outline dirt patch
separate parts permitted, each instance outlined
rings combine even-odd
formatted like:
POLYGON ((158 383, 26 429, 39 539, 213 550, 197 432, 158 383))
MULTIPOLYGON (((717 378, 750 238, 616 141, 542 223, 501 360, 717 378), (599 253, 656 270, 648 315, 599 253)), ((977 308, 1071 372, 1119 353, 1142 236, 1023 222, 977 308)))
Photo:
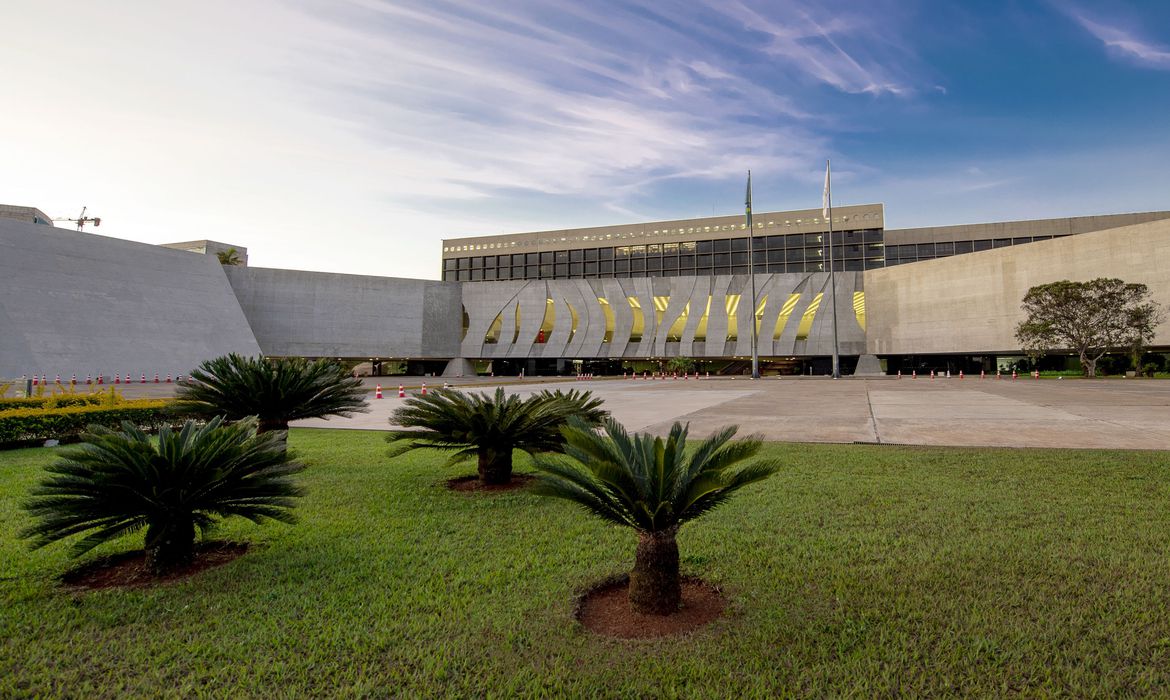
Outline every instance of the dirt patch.
POLYGON ((165 584, 193 577, 203 571, 223 565, 243 555, 248 549, 248 544, 227 542, 208 542, 198 545, 193 563, 162 576, 154 576, 147 565, 145 551, 132 551, 98 559, 66 572, 61 578, 63 584, 74 589, 91 590, 114 588, 138 588, 165 584))
POLYGON ((631 608, 628 598, 628 576, 620 576, 603 582, 583 594, 577 601, 575 615, 585 628, 597 634, 625 639, 645 639, 685 635, 720 618, 725 608, 725 600, 719 589, 698 579, 684 578, 682 582, 682 603, 678 613, 662 616, 637 613, 631 608))
POLYGON ((510 483, 504 484, 484 484, 479 481, 478 476, 466 476, 448 480, 447 485, 451 490, 463 492, 505 492, 523 489, 536 479, 532 476, 524 474, 513 474, 510 483))

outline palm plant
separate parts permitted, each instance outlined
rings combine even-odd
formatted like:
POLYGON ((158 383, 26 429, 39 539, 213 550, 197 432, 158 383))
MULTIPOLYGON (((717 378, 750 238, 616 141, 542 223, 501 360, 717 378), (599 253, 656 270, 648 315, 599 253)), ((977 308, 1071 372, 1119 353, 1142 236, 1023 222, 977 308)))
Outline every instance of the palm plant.
POLYGON ((543 495, 571 500, 605 521, 633 528, 639 534, 634 567, 630 574, 628 593, 633 610, 643 613, 665 615, 678 611, 681 599, 677 537, 680 526, 705 514, 727 501, 738 489, 772 475, 781 465, 774 460, 757 460, 734 471, 731 467, 755 456, 762 444, 757 438, 731 441, 739 428, 731 425, 687 451, 686 446, 688 427, 675 422, 666 440, 648 435, 629 435, 619 423, 607 418, 602 436, 589 425, 573 421, 564 431, 566 459, 538 458, 536 468, 543 473, 535 491, 543 495))
POLYGON ((240 420, 248 416, 258 416, 258 432, 288 429, 289 422, 296 419, 336 416, 346 417, 359 412, 367 412, 366 391, 359 379, 349 376, 340 366, 329 360, 308 361, 302 358, 277 358, 245 357, 233 353, 204 362, 179 384, 177 410, 210 416, 223 415, 229 420, 240 420))
POLYGON ((82 533, 88 533, 73 545, 73 556, 80 555, 109 540, 145 528, 145 548, 151 568, 158 574, 193 560, 196 528, 205 533, 220 517, 241 516, 258 523, 269 518, 291 523, 293 499, 301 494, 289 477, 305 467, 292 459, 281 443, 279 434, 257 435, 255 418, 225 425, 219 416, 202 426, 189 420, 177 432, 164 425, 156 443, 132 423, 123 423, 122 431, 92 425, 81 444, 65 452, 33 492, 25 507, 38 522, 21 532, 36 548, 82 533))
POLYGON ((477 458, 479 480, 486 485, 511 483, 513 449, 520 449, 532 454, 560 449, 564 442, 560 429, 574 416, 587 425, 597 425, 608 414, 600 408, 602 401, 585 392, 543 391, 522 399, 516 395, 506 396, 502 387, 493 394, 440 390, 427 395, 412 397, 391 416, 391 422, 408 430, 394 431, 388 438, 395 447, 394 454, 422 448, 455 451, 448 464, 455 464, 472 457, 477 458))

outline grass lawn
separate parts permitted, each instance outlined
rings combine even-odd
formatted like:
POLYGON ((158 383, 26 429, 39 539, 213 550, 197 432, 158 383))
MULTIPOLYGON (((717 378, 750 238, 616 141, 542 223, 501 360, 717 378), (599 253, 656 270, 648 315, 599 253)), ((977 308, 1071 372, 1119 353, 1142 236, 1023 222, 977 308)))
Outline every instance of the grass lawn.
MULTIPOLYGON (((789 467, 680 533, 684 570, 722 586, 731 603, 728 616, 688 638, 624 643, 585 633, 570 617, 574 592, 633 563, 634 535, 594 520, 569 504, 520 493, 489 495, 450 493, 439 482, 459 472, 440 469, 444 456, 415 454, 389 462, 381 433, 297 429, 289 440, 309 465, 298 525, 227 523, 217 537, 255 543, 247 556, 186 581, 151 589, 66 593, 54 578, 72 565, 65 544, 31 552, 14 535, 28 521, 18 506, 54 449, 0 452, 0 696, 412 696, 758 697, 800 695, 1170 695, 1170 455, 1153 452, 949 449, 824 445, 770 445, 789 467)), ((140 535, 101 549, 107 553, 140 547, 140 535)))

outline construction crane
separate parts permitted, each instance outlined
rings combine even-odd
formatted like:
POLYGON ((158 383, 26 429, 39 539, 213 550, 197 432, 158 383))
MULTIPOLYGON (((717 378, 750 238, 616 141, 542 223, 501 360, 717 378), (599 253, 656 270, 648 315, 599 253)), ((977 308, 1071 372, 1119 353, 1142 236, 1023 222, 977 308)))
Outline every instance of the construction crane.
POLYGON ((77 223, 76 231, 82 231, 87 223, 92 223, 95 227, 100 225, 101 221, 101 217, 87 217, 86 214, 87 207, 84 206, 78 218, 70 218, 60 217, 52 219, 55 221, 65 221, 77 223))

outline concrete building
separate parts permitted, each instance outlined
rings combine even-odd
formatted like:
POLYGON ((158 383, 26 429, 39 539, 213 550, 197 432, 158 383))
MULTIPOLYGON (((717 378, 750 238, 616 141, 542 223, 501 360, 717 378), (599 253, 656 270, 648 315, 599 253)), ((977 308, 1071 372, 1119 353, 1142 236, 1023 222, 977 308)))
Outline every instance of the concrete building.
MULTIPOLYGON (((751 323, 757 326, 759 354, 767 371, 825 373, 832 348, 835 297, 838 346, 847 373, 860 356, 877 355, 889 371, 919 366, 993 368, 997 357, 1020 354, 1014 334, 1023 295, 1031 285, 1055 280, 1112 277, 1148 284, 1157 303, 1170 305, 1170 211, 896 230, 885 230, 882 204, 835 208, 831 241, 819 210, 757 213, 751 233, 740 215, 590 228, 444 240, 441 282, 220 265, 214 253, 234 247, 246 264, 247 248, 207 240, 156 246, 38 225, 34 215, 0 218, 0 377, 45 374, 185 373, 200 361, 229 351, 277 356, 333 357, 357 361, 404 360, 411 373, 465 373, 489 366, 498 373, 608 372, 679 355, 708 361, 715 370, 741 371, 751 351, 751 323)), ((1159 329, 1154 346, 1170 350, 1170 324, 1159 329)))

